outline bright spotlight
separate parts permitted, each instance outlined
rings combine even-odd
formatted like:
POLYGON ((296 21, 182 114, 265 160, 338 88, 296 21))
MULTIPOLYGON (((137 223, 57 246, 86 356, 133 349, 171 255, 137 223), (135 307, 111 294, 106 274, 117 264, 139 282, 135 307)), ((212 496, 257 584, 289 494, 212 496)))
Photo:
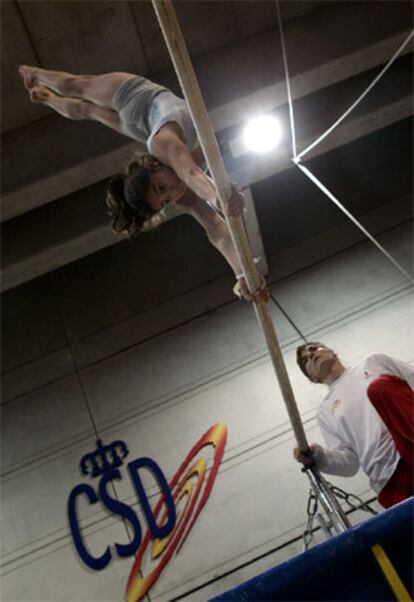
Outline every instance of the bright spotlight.
POLYGON ((265 152, 274 149, 278 144, 281 138, 281 128, 279 122, 275 116, 269 115, 261 115, 248 122, 243 133, 243 140, 245 145, 248 150, 259 153, 265 152))

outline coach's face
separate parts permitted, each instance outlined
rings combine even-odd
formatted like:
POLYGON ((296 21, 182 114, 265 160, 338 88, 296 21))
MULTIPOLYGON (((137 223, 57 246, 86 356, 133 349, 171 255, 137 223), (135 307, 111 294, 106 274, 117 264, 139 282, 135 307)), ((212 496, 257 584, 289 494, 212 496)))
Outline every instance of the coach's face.
POLYGON ((300 361, 309 379, 314 382, 323 382, 332 370, 332 368, 337 361, 337 356, 333 350, 321 345, 316 345, 310 344, 305 347, 301 353, 300 361))

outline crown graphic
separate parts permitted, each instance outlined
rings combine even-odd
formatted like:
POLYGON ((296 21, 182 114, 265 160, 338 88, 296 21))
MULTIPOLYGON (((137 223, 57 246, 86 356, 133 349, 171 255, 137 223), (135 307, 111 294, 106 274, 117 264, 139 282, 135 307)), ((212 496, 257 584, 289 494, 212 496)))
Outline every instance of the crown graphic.
POLYGON ((80 465, 81 474, 89 475, 93 478, 101 475, 108 471, 123 465, 123 460, 129 453, 126 443, 120 440, 117 440, 107 445, 103 445, 101 440, 97 438, 97 446, 95 450, 86 454, 81 458, 80 465))

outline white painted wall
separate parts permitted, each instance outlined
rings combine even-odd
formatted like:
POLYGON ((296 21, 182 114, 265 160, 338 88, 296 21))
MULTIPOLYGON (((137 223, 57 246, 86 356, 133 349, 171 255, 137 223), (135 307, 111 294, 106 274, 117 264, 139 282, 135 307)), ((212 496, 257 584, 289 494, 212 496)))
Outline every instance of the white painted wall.
MULTIPOLYGON (((155 459, 170 479, 196 441, 215 422, 226 422, 229 440, 212 494, 179 555, 173 558, 152 590, 149 598, 162 602, 184 595, 189 600, 204 600, 301 551, 301 542, 289 543, 303 532, 308 488, 307 480, 292 459, 293 440, 282 399, 251 306, 235 302, 171 329, 173 323, 192 313, 199 303, 215 305, 226 298, 229 282, 225 279, 174 302, 74 343, 73 353, 96 425, 105 443, 122 438, 128 443, 131 459, 145 455, 155 459), (158 331, 166 332, 141 342, 158 331)), ((94 434, 85 401, 68 349, 63 346, 6 373, 2 418, 2 600, 6 602, 121 601, 133 559, 115 559, 103 572, 95 573, 83 568, 74 551, 66 518, 66 501, 72 486, 85 480, 78 471, 80 456, 94 448, 94 434)), ((412 287, 369 243, 362 243, 280 281, 270 291, 304 335, 322 340, 338 350, 346 365, 357 361, 370 352, 380 351, 414 364, 412 287)), ((309 383, 295 366, 295 346, 303 341, 272 301, 270 306, 310 442, 320 440, 314 414, 324 387, 309 383)), ((92 551, 100 554, 109 543, 128 541, 122 522, 95 506, 83 511, 86 540, 92 551)), ((381 237, 381 242, 409 269, 412 252, 412 236, 409 226, 399 226, 381 237)), ((344 488, 368 500, 373 495, 362 473, 351 479, 330 479, 344 488)), ((116 485, 118 496, 140 512, 128 478, 116 485)), ((149 492, 155 494, 152 484, 148 481, 149 492)))

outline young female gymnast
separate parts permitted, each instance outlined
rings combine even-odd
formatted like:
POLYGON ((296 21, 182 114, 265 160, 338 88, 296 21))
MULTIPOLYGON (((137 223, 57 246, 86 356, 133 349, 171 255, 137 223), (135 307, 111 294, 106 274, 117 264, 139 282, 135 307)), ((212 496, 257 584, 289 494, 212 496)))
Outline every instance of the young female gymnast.
MULTIPOLYGON (((167 89, 143 77, 121 72, 99 75, 76 75, 23 65, 18 70, 33 102, 45 104, 64 117, 75 120, 94 120, 146 145, 150 154, 132 161, 123 173, 115 175, 110 182, 106 201, 112 221, 113 230, 117 233, 135 234, 155 227, 161 220, 160 212, 169 203, 174 203, 181 212, 190 214, 203 226, 211 243, 220 251, 233 270, 237 281, 235 293, 250 301, 259 297, 269 299, 264 278, 258 273, 259 286, 252 296, 249 292, 226 223, 221 214, 214 184, 201 168, 204 160, 185 101, 167 89)), ((243 208, 243 196, 234 188, 229 203, 229 215, 238 216, 243 208)))

